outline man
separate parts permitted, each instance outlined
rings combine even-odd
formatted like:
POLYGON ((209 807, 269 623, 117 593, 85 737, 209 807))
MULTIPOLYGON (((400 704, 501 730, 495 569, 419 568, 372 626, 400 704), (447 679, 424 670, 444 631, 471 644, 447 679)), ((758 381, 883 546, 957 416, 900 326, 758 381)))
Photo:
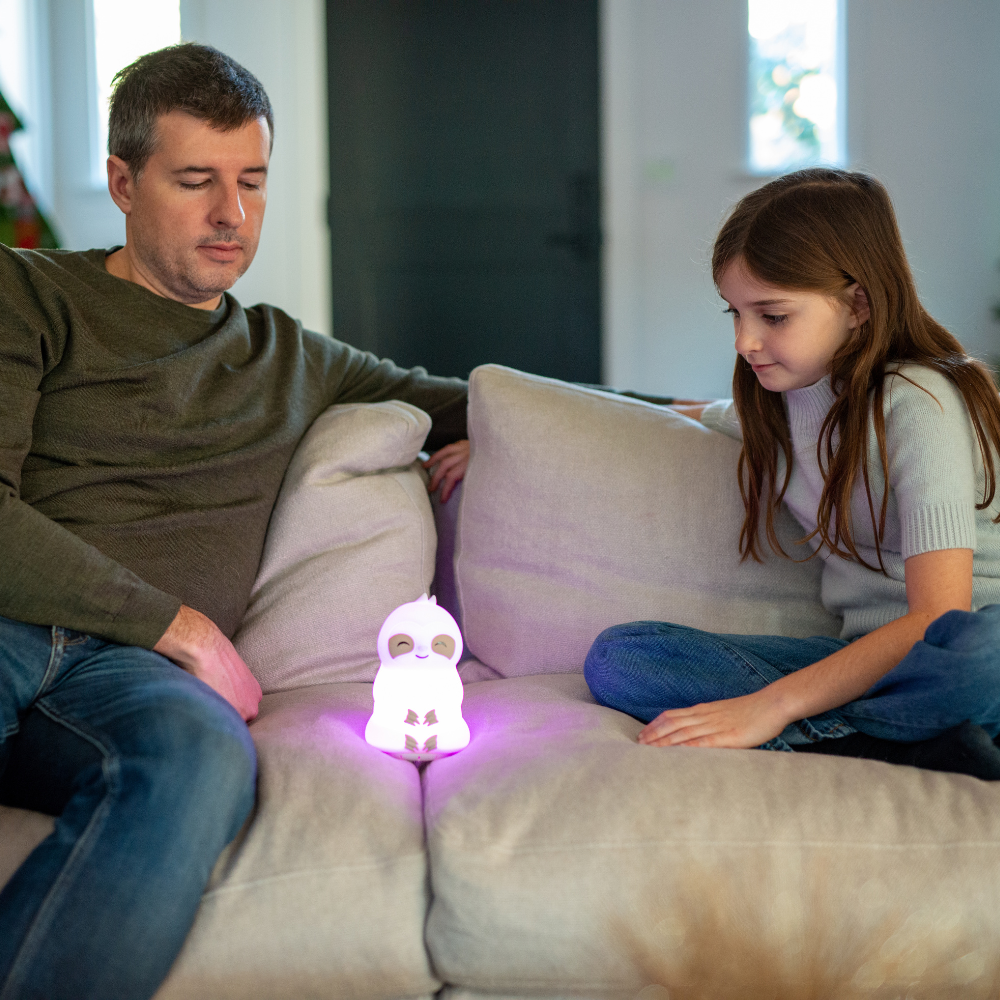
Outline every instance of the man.
POLYGON ((436 484, 449 491, 465 469, 465 382, 404 370, 309 331, 272 306, 245 309, 225 292, 253 261, 263 216, 274 119, 266 93, 253 75, 214 49, 187 43, 145 56, 119 74, 111 106, 108 171, 111 196, 126 216, 126 245, 112 252, 0 251, 0 800, 57 814, 56 831, 35 850, 0 894, 0 999, 152 997, 184 941, 215 859, 246 819, 254 798, 255 754, 245 722, 256 716, 261 689, 230 642, 248 602, 270 512, 291 453, 313 419, 331 403, 406 399, 431 414, 436 484))

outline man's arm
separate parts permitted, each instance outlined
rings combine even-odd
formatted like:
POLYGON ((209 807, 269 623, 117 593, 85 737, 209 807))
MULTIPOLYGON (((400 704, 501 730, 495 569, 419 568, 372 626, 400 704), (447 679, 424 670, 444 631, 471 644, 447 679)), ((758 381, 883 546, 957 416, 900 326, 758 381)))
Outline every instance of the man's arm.
POLYGON ((58 364, 61 353, 59 330, 50 322, 21 269, 21 262, 8 251, 0 254, 0 271, 3 313, 0 322, 0 615, 30 624, 63 626, 123 644, 155 649, 210 685, 248 719, 255 716, 261 690, 226 638, 205 616, 182 606, 179 599, 152 586, 20 498, 22 467, 32 448, 32 430, 44 375, 58 364))
POLYGON ((424 447, 433 454, 423 465, 433 472, 428 491, 433 492, 441 486, 441 501, 445 502, 466 473, 470 452, 467 431, 468 383, 463 379, 432 376, 422 367, 406 369, 340 342, 303 330, 304 347, 307 355, 318 354, 323 358, 328 403, 375 402, 392 399, 408 402, 427 412, 433 421, 424 447))
POLYGON ((34 284, 44 279, 32 274, 31 261, 5 248, 0 253, 0 567, 0 615, 31 624, 58 625, 101 636, 123 644, 151 647, 167 629, 181 602, 149 585, 67 529, 48 518, 21 499, 22 466, 32 449, 33 426, 44 379, 59 366, 66 343, 66 319, 56 306, 43 307, 34 284))
POLYGON ((407 369, 341 342, 303 330, 303 345, 307 356, 323 367, 323 377, 327 404, 398 400, 410 403, 425 411, 432 418, 432 428, 424 445, 431 453, 453 442, 467 438, 467 418, 468 383, 463 379, 432 376, 422 366, 407 369))
POLYGON ((21 500, 18 494, 21 466, 30 446, 30 425, 39 393, 11 385, 0 378, 0 548, 3 570, 0 574, 0 615, 31 624, 61 626, 96 635, 121 644, 154 649, 208 684, 248 720, 256 716, 261 689, 226 637, 208 618, 154 587, 21 500))

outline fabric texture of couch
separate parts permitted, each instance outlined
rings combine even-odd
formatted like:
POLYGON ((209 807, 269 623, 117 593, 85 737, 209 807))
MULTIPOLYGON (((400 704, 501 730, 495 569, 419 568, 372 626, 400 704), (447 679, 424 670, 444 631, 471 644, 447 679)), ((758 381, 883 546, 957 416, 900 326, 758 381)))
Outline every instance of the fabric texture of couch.
MULTIPOLYGON (((191 935, 158 997, 167 1000, 338 997, 374 998, 631 997, 654 982, 670 986, 676 1000, 700 977, 749 975, 788 979, 822 966, 862 996, 996 997, 1000 947, 1000 787, 970 778, 865 761, 770 752, 644 747, 634 741, 642 724, 593 702, 581 673, 592 638, 608 625, 647 617, 721 631, 836 635, 840 624, 820 606, 817 562, 740 563, 736 544, 741 516, 734 441, 658 407, 488 365, 472 375, 469 413, 472 460, 459 499, 431 508, 415 458, 426 431, 426 416, 402 403, 331 408, 305 436, 281 489, 249 612, 236 642, 267 692, 252 731, 260 756, 259 802, 253 817, 218 862, 191 935), (431 586, 437 520, 435 589, 462 624, 470 657, 461 666, 472 741, 466 750, 419 768, 369 748, 362 736, 372 703, 375 637, 385 613, 431 586)), ((52 827, 49 817, 0 808, 0 883, 52 827)), ((784 518, 778 530, 793 554, 798 527, 784 518)), ((720 978, 716 996, 739 996, 720 978)))

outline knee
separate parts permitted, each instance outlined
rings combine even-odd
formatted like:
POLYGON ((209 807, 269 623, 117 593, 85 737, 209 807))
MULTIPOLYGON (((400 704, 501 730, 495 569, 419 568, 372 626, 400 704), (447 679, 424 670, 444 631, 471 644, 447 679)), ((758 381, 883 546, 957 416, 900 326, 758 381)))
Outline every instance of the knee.
POLYGON ((247 727, 229 706, 196 693, 193 698, 186 694, 168 699, 158 707, 158 719, 138 766, 143 772, 157 801, 167 804, 181 825, 200 824, 232 831, 227 839, 236 833, 253 806, 256 787, 256 752, 247 727))
POLYGON ((627 639, 630 634, 631 625, 616 625, 602 631, 594 641, 586 657, 584 665, 584 677, 594 697, 600 704, 609 705, 614 703, 616 691, 620 684, 626 658, 625 652, 627 639))
POLYGON ((989 605, 976 612, 950 611, 935 620, 926 630, 924 643, 937 649, 947 676, 946 684, 949 691, 962 690, 966 703, 966 714, 982 713, 1000 724, 1000 605, 989 605))
POLYGON ((945 613, 930 624, 925 633, 925 642, 953 653, 966 654, 983 654, 990 659, 1000 648, 1000 605, 988 605, 975 612, 954 610, 945 613))
POLYGON ((669 661, 672 651, 677 644, 678 633, 691 632, 686 627, 663 622, 649 621, 638 621, 610 627, 599 634, 587 655, 584 666, 584 676, 593 695, 599 703, 616 708, 624 701, 631 701, 637 686, 648 680, 651 664, 669 661))

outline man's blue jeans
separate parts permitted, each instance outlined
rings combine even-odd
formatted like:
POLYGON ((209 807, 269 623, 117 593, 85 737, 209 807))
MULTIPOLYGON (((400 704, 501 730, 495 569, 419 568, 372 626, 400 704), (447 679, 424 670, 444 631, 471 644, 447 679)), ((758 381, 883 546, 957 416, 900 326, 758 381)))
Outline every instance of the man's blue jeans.
MULTIPOLYGON (((598 636, 585 661, 585 677, 596 701, 648 722, 666 710, 749 694, 848 645, 844 640, 820 636, 801 639, 779 636, 723 635, 661 622, 636 622, 608 628, 598 636)), ((857 731, 884 739, 909 742, 932 738, 968 719, 979 724, 994 738, 1000 731, 1000 605, 989 605, 976 612, 950 611, 934 621, 904 659, 860 698, 841 707, 789 725, 780 735, 763 745, 765 749, 790 750, 793 745, 840 737, 857 731)))
POLYGON ((58 814, 54 832, 36 848, 0 893, 0 1000, 141 1000, 152 996, 170 968, 193 921, 209 874, 222 848, 236 835, 254 804, 256 757, 248 729, 236 711, 210 688, 155 652, 111 643, 73 631, 29 625, 0 617, 0 802, 58 814))

